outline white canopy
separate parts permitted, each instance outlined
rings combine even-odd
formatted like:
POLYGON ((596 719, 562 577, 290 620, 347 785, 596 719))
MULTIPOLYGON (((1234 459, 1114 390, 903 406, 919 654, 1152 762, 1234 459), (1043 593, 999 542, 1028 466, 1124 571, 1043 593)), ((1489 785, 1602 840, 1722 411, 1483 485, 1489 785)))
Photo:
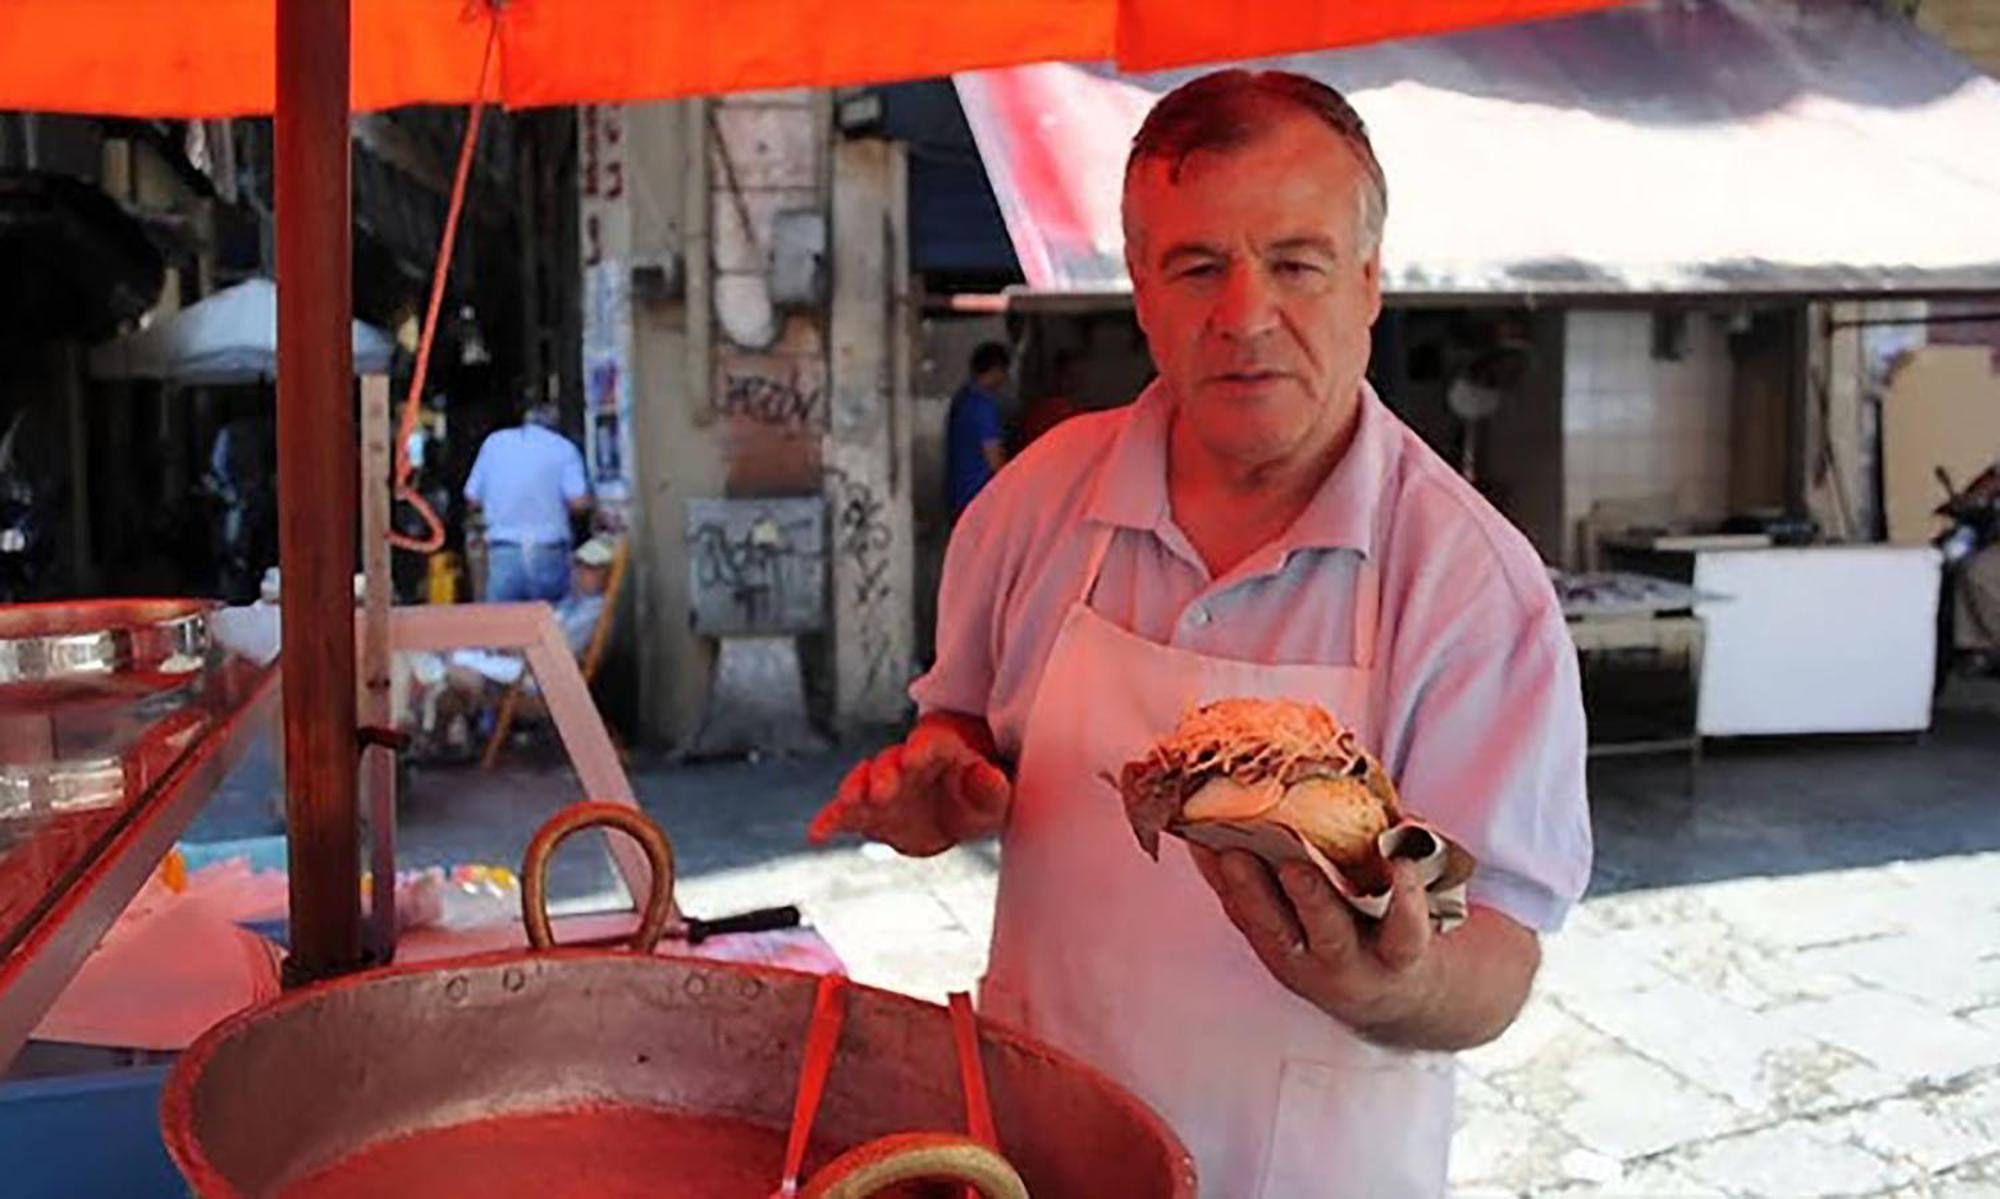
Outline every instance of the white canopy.
MULTIPOLYGON (((110 379, 156 379, 187 385, 220 385, 275 381, 277 369, 277 295, 272 280, 259 278, 224 289, 144 329, 96 346, 89 357, 92 376, 110 379)), ((358 374, 378 374, 387 372, 394 345, 388 333, 356 320, 352 325, 354 370, 358 374)))
MULTIPOLYGON (((1996 291, 2000 278, 2000 84, 1872 0, 1777 4, 1754 0, 1652 0, 1569 17, 1304 55, 1262 63, 1302 72, 1342 89, 1367 122, 1391 186, 1382 257, 1383 287, 1395 297, 1687 294, 1849 295, 1996 291)), ((1049 63, 958 74, 957 89, 1032 295, 1128 295, 1120 207, 1123 164, 1136 129, 1161 94, 1199 71, 1123 76, 1100 64, 1049 63)))

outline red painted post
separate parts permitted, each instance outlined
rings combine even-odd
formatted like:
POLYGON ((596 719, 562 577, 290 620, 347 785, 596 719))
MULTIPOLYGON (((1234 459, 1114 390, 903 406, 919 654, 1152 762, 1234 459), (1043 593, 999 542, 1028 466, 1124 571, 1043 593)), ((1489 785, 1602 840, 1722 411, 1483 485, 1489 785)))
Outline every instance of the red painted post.
POLYGON ((275 122, 278 313, 278 438, 283 630, 283 699, 291 912, 287 982, 295 984, 338 974, 362 965, 357 787, 355 623, 352 578, 355 569, 358 449, 352 389, 349 94, 350 0, 277 0, 277 97, 275 122))

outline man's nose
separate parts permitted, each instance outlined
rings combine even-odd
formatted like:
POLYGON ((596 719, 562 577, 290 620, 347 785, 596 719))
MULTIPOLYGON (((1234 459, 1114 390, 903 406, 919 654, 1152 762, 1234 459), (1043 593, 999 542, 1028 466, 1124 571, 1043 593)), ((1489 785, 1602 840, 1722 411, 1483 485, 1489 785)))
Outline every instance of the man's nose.
POLYGON ((1254 264, 1231 264, 1226 272, 1210 318, 1212 331, 1225 337, 1243 340, 1253 339, 1275 328, 1279 320, 1275 294, 1265 273, 1254 264))

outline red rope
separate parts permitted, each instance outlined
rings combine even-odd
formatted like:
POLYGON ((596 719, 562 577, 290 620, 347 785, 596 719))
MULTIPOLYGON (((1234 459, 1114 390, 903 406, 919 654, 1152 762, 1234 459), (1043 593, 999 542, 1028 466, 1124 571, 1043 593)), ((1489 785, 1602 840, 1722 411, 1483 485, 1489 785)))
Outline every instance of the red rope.
POLYGON ((491 10, 492 23, 482 63, 480 78, 462 143, 415 365, 399 426, 393 488, 394 497, 411 505, 422 519, 428 532, 420 539, 390 531, 389 538, 392 547, 418 553, 433 553, 444 545, 446 531, 442 520, 412 484, 414 466, 410 458, 410 442, 419 422, 422 394, 469 180, 487 100, 488 85, 499 41, 500 25, 498 10, 491 10))

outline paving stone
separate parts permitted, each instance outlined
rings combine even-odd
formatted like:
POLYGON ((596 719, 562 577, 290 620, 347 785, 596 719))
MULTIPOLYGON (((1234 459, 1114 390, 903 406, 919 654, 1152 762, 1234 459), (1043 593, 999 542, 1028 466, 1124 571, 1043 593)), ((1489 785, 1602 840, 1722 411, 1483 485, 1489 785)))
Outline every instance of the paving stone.
POLYGON ((1923 913, 1903 875, 1877 868, 1869 870, 1845 870, 1775 879, 1744 880, 1701 888, 1701 901, 1735 927, 1753 938, 1776 946, 1793 948, 1842 942, 1909 931, 1923 913))
POLYGON ((1821 998, 1847 992, 1858 985, 1853 977, 1801 963, 1794 951, 1760 942, 1720 919, 1625 933, 1625 946, 1646 952, 1649 960, 1661 970, 1705 992, 1751 1010, 1807 998, 1821 998))
POLYGON ((1929 1174, 1947 1171, 1992 1152, 2000 1143, 2000 1116, 1983 1117, 1962 1102, 1952 1103, 1955 1096, 1927 1097, 1919 1099, 1900 1099, 1874 1105, 1824 1122, 1821 1127, 1830 1133, 1859 1144, 1889 1159, 1908 1160, 1929 1174))
POLYGON ((1503 1093, 1486 1082, 1467 1066, 1462 1057, 1457 1064, 1455 1083, 1456 1094, 1455 1131, 1461 1130, 1471 1123, 1489 1115, 1510 1110, 1509 1101, 1503 1093))
POLYGON ((933 888, 933 894, 968 932, 979 939, 990 941, 992 929, 997 880, 997 876, 942 884, 933 888))
POLYGON ((1681 1199, 1724 1199, 1727 1192, 1698 1180, 1664 1158, 1650 1158, 1627 1166, 1624 1176, 1613 1193, 1624 1196, 1681 1199))
POLYGON ((986 944, 961 934, 956 938, 937 937, 923 944, 900 949, 847 952, 829 935, 829 939, 848 964, 850 976, 859 982, 908 994, 934 1002, 944 1002, 952 990, 976 994, 977 983, 984 970, 986 944))
POLYGON ((1828 998, 1858 989, 1862 984, 1853 976, 1799 962, 1795 951, 1761 947, 1756 951, 1731 954, 1730 967, 1740 975, 1740 983, 1732 983, 1724 995, 1759 1010, 1807 1000, 1828 998))
MULTIPOLYGON (((1950 1089, 1941 1101, 1954 1110, 1991 1121, 2000 1120, 2000 1072, 1990 1072, 1950 1089)), ((2000 1135, 1996 1135, 1994 1148, 2000 1152, 2000 1135)))
POLYGON ((904 947, 929 946, 971 940, 948 910, 926 891, 917 890, 903 893, 878 893, 834 905, 814 903, 803 906, 806 914, 851 968, 860 969, 857 963, 873 952, 900 952, 904 947))
POLYGON ((1957 1168, 1928 1182, 1932 1199, 2000 1199, 2000 1154, 1995 1154, 1957 1168))
POLYGON ((1772 1019, 1785 1021, 1791 1028, 1851 1051, 1886 1072, 1910 1081, 1946 1079, 1987 1067, 2000 1066, 2000 1034, 1902 996, 1883 991, 1863 990, 1829 999, 1806 1002, 1765 1013, 1772 1019))
POLYGON ((2000 1004, 1973 1009, 1962 1013, 1961 1018, 1993 1032, 2000 1033, 2000 1004))
POLYGON ((1647 1155, 1681 1144, 1713 1136, 1743 1126, 1749 1115, 1736 1105, 1698 1089, 1653 1062, 1627 1051, 1583 1057, 1564 1072, 1575 1098, 1559 1115, 1557 1124, 1585 1146, 1620 1160, 1647 1155))
POLYGON ((1918 1175, 1911 1166, 1894 1163, 1866 1149, 1829 1134, 1802 1120, 1793 1120, 1742 1135, 1724 1138, 1693 1147, 1674 1164, 1697 1182, 1737 1195, 1750 1197, 1864 1195, 1880 1192, 1915 1181, 1918 1175))
POLYGON ((1774 1115, 1798 1114, 1889 1094, 1898 1088, 1895 1077, 1876 1068, 1853 1052, 1813 1038, 1801 1022, 1739 1006, 1674 979, 1664 983, 1613 997, 1565 996, 1563 1006, 1581 1019, 1715 1096, 1724 1096, 1752 1112, 1774 1115))
POLYGON ((1663 981, 1668 975, 1649 956, 1643 943, 1627 940, 1625 933, 1615 929, 1608 931, 1567 931, 1544 942, 1543 961, 1537 980, 1538 992, 1554 995, 1618 995, 1663 981))
POLYGON ((1793 965, 1796 969, 1839 971, 1877 988, 1908 996, 1948 1012, 2000 1003, 2000 958, 1979 957, 1971 944, 1948 939, 1934 932, 1885 937, 1797 951, 1793 965))
POLYGON ((1515 1108, 1561 1130, 1579 1146, 1621 1161, 1741 1127, 1749 1115, 1724 1099, 1699 1088, 1550 1004, 1543 1004, 1518 1023, 1519 1039, 1511 1032, 1493 1045, 1467 1055, 1468 1065, 1515 1108))
POLYGON ((1562 1172, 1578 1183, 1596 1186, 1615 1186, 1624 1182, 1625 1172, 1619 1159, 1587 1148, 1579 1148, 1564 1154, 1558 1164, 1562 1172))
POLYGON ((835 852, 790 854, 753 865, 691 873, 677 881, 677 893, 702 896, 707 902, 738 906, 759 906, 845 896, 908 886, 914 877, 898 869, 868 862, 857 849, 845 848, 835 852))
POLYGON ((2000 853, 1977 853, 1894 863, 1884 868, 1885 876, 1908 888, 1920 905, 1945 912, 1991 910, 2000 907, 2000 853))
POLYGON ((1529 1188, 1555 1180, 1561 1157, 1577 1147, 1574 1141, 1555 1128, 1523 1112, 1502 1107, 1479 1110, 1459 1129, 1453 1140, 1450 1170, 1452 1193, 1459 1196, 1480 1193, 1516 1195, 1529 1188))
POLYGON ((1477 1076, 1485 1078, 1528 1064, 1556 1043, 1586 1038, 1602 1041, 1601 1036, 1566 1012, 1555 999, 1537 989, 1509 1029, 1493 1042, 1458 1055, 1461 1065, 1477 1076))
POLYGON ((1607 899, 1588 898, 1571 909, 1561 930, 1554 934, 1545 935, 1543 939, 1545 947, 1552 940, 1572 933, 1599 933, 1607 931, 1612 927, 1600 912, 1604 905, 1617 903, 1617 898, 1607 899))
POLYGON ((1564 1155, 1557 1167, 1570 1176, 1564 1181, 1553 1183, 1538 1183, 1522 1190, 1523 1199, 1570 1199, 1570 1197, 1620 1195, 1631 1194, 1620 1163, 1585 1150, 1577 1150, 1564 1155))
MULTIPOLYGON (((1595 900, 1590 906, 1594 917, 1603 923, 1605 932, 1662 926, 1675 926, 1715 919, 1719 913, 1705 902, 1707 887, 1667 887, 1626 893, 1595 900)), ((1732 886, 1741 884, 1728 883, 1717 885, 1732 886)))

